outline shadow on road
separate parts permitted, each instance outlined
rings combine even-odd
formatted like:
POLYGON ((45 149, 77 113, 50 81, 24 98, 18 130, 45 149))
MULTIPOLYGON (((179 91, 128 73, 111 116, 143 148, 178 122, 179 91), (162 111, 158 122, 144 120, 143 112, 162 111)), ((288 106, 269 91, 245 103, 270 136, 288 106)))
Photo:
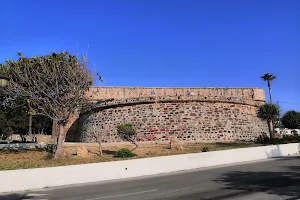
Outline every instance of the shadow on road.
MULTIPOLYGON (((262 192, 273 195, 284 196, 288 197, 289 200, 298 199, 300 196, 300 166, 289 166, 284 168, 287 169, 279 172, 265 171, 256 172, 252 171, 236 171, 227 173, 216 179, 215 181, 222 183, 226 187, 223 189, 234 190, 238 190, 242 193, 247 193, 249 194, 257 192, 262 192)), ((235 195, 239 195, 238 193, 235 195)))
POLYGON ((279 159, 282 160, 286 160, 284 161, 295 160, 300 160, 300 156, 291 156, 289 157, 283 157, 279 159))
POLYGON ((27 195, 19 194, 1 194, 0 196, 0 200, 18 200, 27 199, 31 199, 33 198, 27 197, 25 196, 27 195))

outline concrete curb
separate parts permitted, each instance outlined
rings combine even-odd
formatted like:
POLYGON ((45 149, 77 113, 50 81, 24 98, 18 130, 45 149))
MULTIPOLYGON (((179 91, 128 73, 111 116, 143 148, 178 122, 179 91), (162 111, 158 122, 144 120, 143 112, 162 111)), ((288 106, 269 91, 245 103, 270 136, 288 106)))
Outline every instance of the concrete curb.
POLYGON ((1 182, 0 183, 0 192, 9 192, 42 188, 47 187, 60 186, 74 184, 78 184, 110 180, 143 176, 194 169, 221 165, 238 163, 265 159, 283 156, 294 155, 299 154, 300 148, 300 143, 294 143, 290 144, 276 145, 257 147, 236 149, 210 152, 158 157, 110 162, 87 164, 46 168, 42 168, 18 170, 0 171, 1 182))

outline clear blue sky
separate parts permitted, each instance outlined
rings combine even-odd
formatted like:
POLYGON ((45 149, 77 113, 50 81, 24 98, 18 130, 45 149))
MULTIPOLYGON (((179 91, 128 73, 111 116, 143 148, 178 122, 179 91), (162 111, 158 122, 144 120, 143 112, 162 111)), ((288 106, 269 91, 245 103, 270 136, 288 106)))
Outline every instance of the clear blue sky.
POLYGON ((26 56, 41 55, 66 50, 72 53, 83 53, 88 51, 88 56, 92 67, 96 64, 98 70, 105 79, 103 84, 96 81, 95 85, 124 86, 143 86, 220 87, 259 87, 267 89, 266 84, 259 78, 266 72, 274 74, 279 78, 272 83, 274 97, 274 101, 291 102, 299 104, 281 104, 283 110, 295 109, 300 112, 300 0, 194 0, 83 0, 26 0, 0 0, 0 63, 7 58, 14 58, 17 51, 22 51, 26 56))

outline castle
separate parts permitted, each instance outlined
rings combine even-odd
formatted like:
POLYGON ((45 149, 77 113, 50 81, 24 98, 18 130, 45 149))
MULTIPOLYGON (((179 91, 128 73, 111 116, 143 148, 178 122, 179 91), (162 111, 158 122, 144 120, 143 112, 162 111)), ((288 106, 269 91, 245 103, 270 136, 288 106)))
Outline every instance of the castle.
POLYGON ((257 107, 265 103, 265 95, 263 89, 255 88, 161 88, 139 87, 91 87, 86 95, 90 99, 93 106, 90 110, 75 117, 70 123, 66 141, 89 142, 93 142, 95 132, 102 135, 103 142, 117 142, 121 140, 116 133, 116 125, 126 122, 132 123, 136 128, 138 133, 137 138, 138 141, 168 141, 170 137, 174 137, 180 140, 195 142, 226 142, 242 140, 249 141, 257 138, 259 134, 268 132, 267 124, 256 116, 257 107))

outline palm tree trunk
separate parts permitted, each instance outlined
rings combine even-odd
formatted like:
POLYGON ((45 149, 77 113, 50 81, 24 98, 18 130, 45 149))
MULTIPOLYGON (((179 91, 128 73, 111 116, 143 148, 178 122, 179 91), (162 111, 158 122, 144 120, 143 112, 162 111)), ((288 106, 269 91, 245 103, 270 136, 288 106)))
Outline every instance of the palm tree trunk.
POLYGON ((269 89, 270 98, 270 102, 272 105, 272 99, 271 86, 269 89))
POLYGON ((272 120, 268 120, 268 126, 269 130, 270 138, 273 138, 274 137, 273 132, 273 121, 272 120))
POLYGON ((272 105, 272 99, 271 86, 270 80, 268 80, 268 86, 269 92, 270 102, 272 105))

